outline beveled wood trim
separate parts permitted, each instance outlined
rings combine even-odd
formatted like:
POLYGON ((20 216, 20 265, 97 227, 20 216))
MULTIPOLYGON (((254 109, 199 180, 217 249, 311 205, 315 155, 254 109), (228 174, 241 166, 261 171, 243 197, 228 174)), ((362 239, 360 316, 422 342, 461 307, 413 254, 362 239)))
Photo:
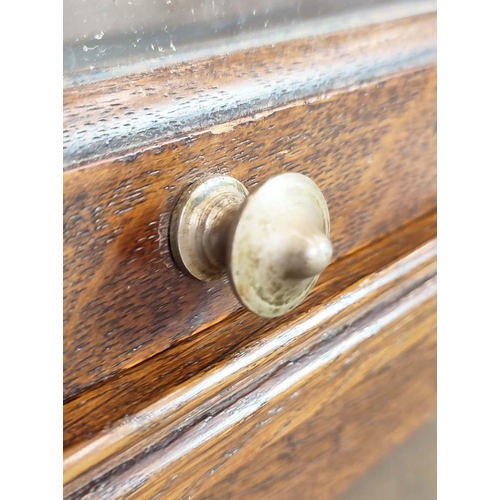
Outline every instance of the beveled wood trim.
MULTIPOLYGON (((435 296, 435 275, 436 241, 431 241, 394 264, 350 287, 330 301, 318 304, 285 325, 278 327, 259 340, 241 349, 234 355, 182 384, 172 392, 140 412, 121 421, 92 441, 65 452, 65 494, 69 497, 91 492, 98 483, 97 495, 105 493, 111 498, 118 498, 144 486, 156 474, 181 474, 195 483, 198 476, 206 473, 205 467, 213 467, 215 458, 207 450, 216 448, 231 428, 232 439, 237 439, 256 415, 260 415, 263 410, 282 404, 302 387, 312 387, 314 378, 324 379, 328 373, 334 374, 336 361, 355 348, 358 359, 367 359, 363 349, 364 342, 384 331, 435 296), (120 474, 126 474, 127 480, 121 485, 120 474), (203 456, 203 464, 195 457, 203 456)), ((297 425, 318 408, 319 400, 299 413, 286 413, 297 425)), ((270 443, 276 438, 280 418, 268 417, 278 427, 267 436, 270 443)), ((341 393, 349 389, 348 379, 337 388, 341 393)), ((400 339, 411 344, 414 340, 410 334, 400 339)), ((181 487, 172 497, 187 493, 181 487)), ((228 326, 234 329, 236 321, 229 319, 228 326)), ((402 349, 390 344, 387 348, 402 349)), ((364 370, 356 376, 363 378, 364 370)))
POLYGON ((128 152, 133 156, 141 149, 158 141, 163 142, 209 128, 218 133, 217 126, 283 106, 295 101, 312 97, 419 67, 436 64, 436 13, 431 13, 347 30, 335 33, 269 45, 227 55, 178 64, 146 72, 64 89, 63 159, 65 169, 80 167, 99 160, 128 152))
MULTIPOLYGON (((353 355, 357 366, 351 368, 352 358, 348 354, 342 367, 335 363, 339 370, 346 370, 356 380, 350 380, 346 391, 337 390, 339 381, 322 387, 322 394, 311 392, 310 397, 323 397, 323 404, 317 412, 270 443, 247 441, 240 452, 237 447, 229 448, 228 454, 236 452, 236 457, 226 462, 219 461, 217 471, 212 469, 191 487, 186 484, 189 497, 207 500, 335 499, 428 420, 436 415, 437 346, 436 337, 436 297, 417 305, 409 314, 392 324, 392 330, 365 342, 377 342, 379 348, 365 344, 362 349, 353 355), (362 361, 356 356, 370 356, 365 365, 370 376, 358 377, 362 361), (386 346, 404 342, 404 347, 399 352, 386 346), (412 343, 401 339, 406 336, 412 336, 412 343)), ((172 498, 169 491, 178 492, 168 484, 158 489, 160 493, 156 500, 172 498)), ((139 498, 148 498, 148 492, 139 491, 139 498)), ((167 469, 164 479, 169 478, 167 469)))
MULTIPOLYGON (((109 428, 128 415, 138 413, 198 373, 202 373, 221 360, 234 354, 250 342, 263 339, 282 323, 281 319, 268 320, 258 317, 247 311, 240 311, 221 324, 214 325, 161 353, 83 392, 64 405, 64 449, 76 449, 96 438, 103 429, 109 428)), ((342 259, 331 266, 322 276, 311 294, 287 320, 300 318, 316 305, 331 300, 364 277, 380 271, 392 262, 402 258, 436 236, 436 215, 433 213, 342 259)))

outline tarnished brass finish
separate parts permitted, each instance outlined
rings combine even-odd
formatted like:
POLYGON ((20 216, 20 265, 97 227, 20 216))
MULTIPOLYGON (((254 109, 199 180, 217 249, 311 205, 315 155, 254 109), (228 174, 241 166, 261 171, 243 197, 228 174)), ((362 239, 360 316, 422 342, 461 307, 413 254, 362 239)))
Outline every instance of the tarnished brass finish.
POLYGON ((236 213, 247 197, 248 191, 241 183, 232 177, 220 175, 207 178, 198 181, 189 186, 179 199, 173 211, 170 229, 170 243, 173 256, 176 263, 184 272, 200 280, 207 281, 222 279, 226 273, 227 233, 236 213))
POLYGON ((260 316, 271 317, 279 316, 291 310, 301 302, 316 282, 320 274, 328 265, 332 256, 332 249, 329 237, 330 231, 330 221, 327 204, 320 190, 312 180, 302 174, 286 173, 269 179, 248 197, 239 214, 238 219, 229 238, 229 274, 236 293, 242 303, 251 310, 260 316))
POLYGON ((227 272, 236 295, 247 308, 260 316, 269 317, 279 316, 293 309, 304 299, 332 258, 332 248, 329 237, 330 221, 327 204, 320 190, 312 180, 302 174, 286 173, 269 179, 250 195, 240 182, 228 176, 216 176, 194 183, 180 198, 174 210, 170 233, 171 246, 175 262, 183 271, 198 279, 209 280, 220 279, 227 272))

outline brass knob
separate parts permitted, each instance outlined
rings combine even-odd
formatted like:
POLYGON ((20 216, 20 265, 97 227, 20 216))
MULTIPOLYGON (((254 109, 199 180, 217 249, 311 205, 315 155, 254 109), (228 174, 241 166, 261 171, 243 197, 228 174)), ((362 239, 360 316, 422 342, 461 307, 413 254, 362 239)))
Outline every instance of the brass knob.
POLYGON ((294 308, 304 299, 332 258, 332 248, 330 240, 330 218, 325 198, 316 184, 305 175, 294 173, 284 173, 269 179, 250 194, 238 180, 228 176, 215 176, 195 182, 182 194, 174 209, 170 229, 170 242, 174 260, 183 271, 195 278, 205 281, 221 279, 227 273, 237 297, 249 310, 263 317, 281 316, 294 308))

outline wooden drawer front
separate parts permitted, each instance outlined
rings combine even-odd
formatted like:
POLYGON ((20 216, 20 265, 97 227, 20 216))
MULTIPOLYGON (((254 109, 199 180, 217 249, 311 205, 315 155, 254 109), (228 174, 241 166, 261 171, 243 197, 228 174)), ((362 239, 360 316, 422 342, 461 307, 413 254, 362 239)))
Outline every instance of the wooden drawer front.
POLYGON ((331 235, 337 260, 436 209, 436 110, 435 15, 426 15, 314 39, 234 55, 230 59, 196 62, 136 77, 68 89, 65 94, 67 168, 64 173, 64 391, 66 401, 94 385, 119 374, 241 310, 227 282, 201 283, 182 275, 172 263, 166 238, 171 210, 180 192, 193 180, 207 173, 229 173, 251 189, 270 176, 284 171, 301 172, 311 177, 322 189, 328 201, 332 219, 331 235), (230 95, 228 112, 199 120, 201 130, 195 131, 194 101, 205 114, 205 103, 222 105, 223 95, 230 95), (274 86, 267 103, 236 100, 239 85, 270 91, 268 85, 274 86), (155 125, 163 114, 174 116, 187 105, 191 122, 182 128, 173 118, 166 129, 155 125), (217 81, 216 98, 207 82, 217 81))
POLYGON ((436 208, 436 176, 435 167, 436 73, 434 67, 391 77, 385 80, 285 108, 263 117, 234 124, 216 133, 210 130, 145 151, 133 159, 106 160, 96 166, 67 171, 64 176, 65 208, 64 251, 65 397, 72 396, 82 389, 140 362, 236 311, 240 307, 226 282, 201 283, 184 276, 173 266, 166 243, 160 251, 159 233, 166 235, 171 209, 178 195, 192 179, 203 172, 224 171, 251 187, 271 175, 285 171, 306 173, 319 185, 328 200, 332 219, 331 237, 337 259, 371 242, 436 208))

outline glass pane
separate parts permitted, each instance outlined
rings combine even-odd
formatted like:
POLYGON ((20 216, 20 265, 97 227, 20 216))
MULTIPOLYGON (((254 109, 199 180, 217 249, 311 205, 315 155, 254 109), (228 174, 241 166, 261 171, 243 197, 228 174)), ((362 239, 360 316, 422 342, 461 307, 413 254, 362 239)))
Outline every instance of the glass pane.
POLYGON ((64 71, 66 84, 147 69, 160 62, 164 64, 189 58, 224 53, 261 44, 266 36, 271 35, 270 43, 275 43, 297 35, 297 30, 308 24, 311 35, 322 31, 326 32, 341 28, 343 18, 348 25, 353 21, 353 13, 360 12, 358 22, 367 22, 370 17, 363 11, 381 12, 381 8, 392 17, 402 17, 416 12, 433 10, 434 3, 427 0, 273 0, 189 0, 64 0, 64 71))

